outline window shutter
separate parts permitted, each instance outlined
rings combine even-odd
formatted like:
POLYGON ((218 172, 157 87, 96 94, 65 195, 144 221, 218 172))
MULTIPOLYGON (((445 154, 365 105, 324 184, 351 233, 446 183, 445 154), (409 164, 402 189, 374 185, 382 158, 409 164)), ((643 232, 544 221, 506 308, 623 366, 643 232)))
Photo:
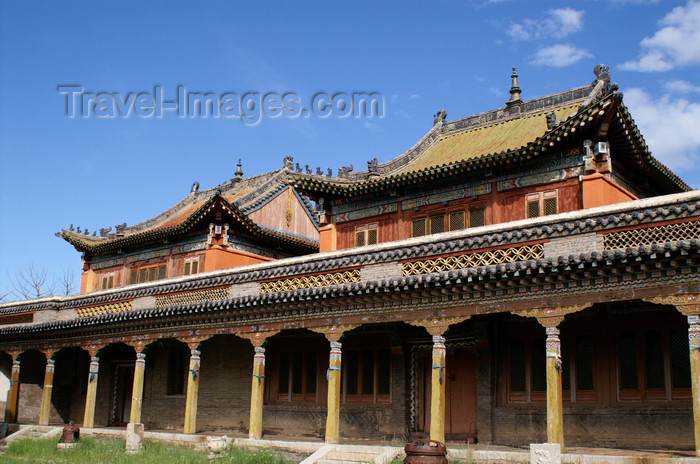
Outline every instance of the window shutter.
POLYGON ((356 231, 355 236, 355 246, 361 247, 360 246, 365 246, 365 231, 356 231))
POLYGON ((135 284, 138 282, 137 275, 137 271, 133 270, 130 273, 130 278, 129 283, 131 284, 135 284))
POLYGON ((527 218, 532 218, 539 217, 540 215, 539 200, 534 200, 536 201, 528 201, 527 204, 527 218))
POLYGON ((185 262, 184 267, 184 275, 189 275, 190 273, 190 262, 185 262))
POLYGON ((415 237, 422 236, 426 235, 426 221, 425 217, 420 219, 414 220, 412 223, 412 237, 415 237))
POLYGON ((370 245, 377 244, 378 242, 377 237, 378 239, 378 231, 375 227, 374 229, 369 229, 367 232, 367 244, 370 245))
POLYGON ((463 211, 459 211, 457 212, 453 212, 449 214, 449 230, 451 231, 465 229, 465 215, 463 211))
POLYGON ((158 280, 163 279, 166 277, 166 268, 165 266, 161 266, 159 267, 158 268, 158 274, 157 278, 158 280))
POLYGON ((191 273, 194 274, 196 274, 198 271, 198 260, 194 260, 196 261, 192 261, 191 269, 191 273))
POLYGON ((440 233, 445 231, 445 219, 444 215, 439 215, 437 216, 432 216, 430 219, 430 233, 433 234, 440 233))
POLYGON ((469 211, 469 227, 477 227, 486 225, 485 214, 485 207, 480 207, 476 208, 471 208, 469 211))
POLYGON ((556 214, 558 211, 557 204, 557 200, 556 196, 551 198, 545 198, 544 201, 544 215, 556 214))

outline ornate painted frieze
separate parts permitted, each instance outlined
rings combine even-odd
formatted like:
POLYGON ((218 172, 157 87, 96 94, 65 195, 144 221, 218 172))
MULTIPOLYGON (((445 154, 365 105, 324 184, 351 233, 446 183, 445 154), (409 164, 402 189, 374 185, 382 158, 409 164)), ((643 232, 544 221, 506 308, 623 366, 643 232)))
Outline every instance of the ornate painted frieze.
POLYGON ((498 182, 498 191, 503 191, 516 188, 544 184, 564 180, 573 177, 577 177, 583 174, 583 167, 572 167, 574 168, 563 169, 537 174, 530 175, 501 181, 498 182))
POLYGON ((336 214, 330 218, 333 223, 349 221, 370 217, 397 211, 397 202, 374 206, 368 208, 351 211, 346 213, 336 214))
POLYGON ((465 185, 455 188, 447 188, 436 190, 425 196, 418 196, 414 198, 409 198, 402 201, 402 210, 406 210, 434 204, 439 204, 444 202, 486 194, 491 192, 491 186, 487 183, 475 185, 465 185))
POLYGON ((165 247, 155 250, 144 252, 135 253, 122 257, 102 259, 98 259, 90 263, 91 269, 98 270, 126 264, 130 264, 155 258, 164 258, 168 256, 183 253, 204 249, 205 245, 204 240, 186 243, 180 245, 165 247))

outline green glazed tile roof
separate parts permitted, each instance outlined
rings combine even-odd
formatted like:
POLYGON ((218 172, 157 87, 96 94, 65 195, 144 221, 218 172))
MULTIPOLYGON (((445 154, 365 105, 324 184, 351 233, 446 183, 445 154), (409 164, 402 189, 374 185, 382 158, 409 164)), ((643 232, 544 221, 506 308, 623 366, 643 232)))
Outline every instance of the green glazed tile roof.
MULTIPOLYGON (((519 149, 541 136, 547 131, 546 114, 553 111, 548 110, 521 118, 517 118, 470 130, 444 136, 430 148, 420 157, 396 174, 423 170, 427 168, 441 166, 460 161, 478 158, 484 155, 519 149)), ((555 110, 557 120, 561 120, 577 111, 579 105, 573 105, 555 110)))

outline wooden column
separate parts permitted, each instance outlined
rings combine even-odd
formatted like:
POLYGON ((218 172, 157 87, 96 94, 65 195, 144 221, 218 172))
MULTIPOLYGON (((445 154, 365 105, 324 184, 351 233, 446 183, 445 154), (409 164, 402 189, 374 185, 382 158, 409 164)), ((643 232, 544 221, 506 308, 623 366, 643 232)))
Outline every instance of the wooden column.
POLYGON ((96 401, 99 367, 99 358, 97 355, 98 349, 95 347, 90 347, 86 349, 90 353, 91 359, 87 383, 87 390, 85 407, 83 425, 84 428, 92 428, 94 425, 94 420, 96 401))
POLYGON ((563 449, 564 444, 563 429, 563 406, 561 372, 562 368, 561 359, 561 345, 559 337, 559 330, 555 327, 546 327, 547 338, 546 341, 546 361, 547 399, 547 443, 559 443, 563 449))
POLYGON ((137 348, 134 374, 132 392, 132 398, 129 423, 136 424, 141 422, 142 403, 145 367, 146 354, 142 352, 137 348))
POLYGON ((261 346, 254 346, 255 353, 254 355, 251 391, 249 430, 249 438, 260 439, 262 436, 262 422, 265 372, 265 349, 261 346))
POLYGON ((184 425, 184 433, 193 435, 196 431, 196 423, 198 396, 198 392, 200 373, 200 358, 201 352, 197 349, 199 346, 199 342, 189 343, 191 352, 188 375, 188 379, 186 399, 186 405, 184 425))
POLYGON ((431 440, 438 441, 444 444, 445 440, 446 391, 447 376, 446 367, 446 340, 444 335, 451 325, 460 323, 469 319, 471 315, 445 316, 443 310, 434 310, 434 317, 426 319, 409 320, 405 322, 415 326, 424 327, 432 337, 433 341, 432 358, 431 379, 430 422, 429 427, 431 440))
POLYGON ((39 425, 48 425, 50 416, 51 401, 53 385, 53 381, 55 366, 55 362, 53 358, 53 353, 49 352, 47 355, 47 362, 45 370, 45 375, 42 393, 42 397, 39 420, 39 425))
POLYGON ((692 394, 695 444, 696 455, 700 457, 700 319, 698 315, 688 316, 689 328, 689 340, 690 358, 691 376, 692 394))
POLYGON ((10 423, 18 423, 19 405, 19 395, 20 385, 19 381, 20 367, 20 362, 18 359, 19 352, 15 354, 12 354, 13 362, 11 370, 10 385, 7 398, 6 407, 5 422, 10 423))
POLYGON ((430 439, 445 444, 445 405, 446 383, 446 353, 445 338, 441 335, 433 335, 432 362, 431 393, 430 439))
POLYGON ((327 416, 325 439, 327 443, 339 443, 340 401, 341 375, 342 365, 342 344, 337 341, 330 341, 331 348, 330 352, 328 376, 327 416))

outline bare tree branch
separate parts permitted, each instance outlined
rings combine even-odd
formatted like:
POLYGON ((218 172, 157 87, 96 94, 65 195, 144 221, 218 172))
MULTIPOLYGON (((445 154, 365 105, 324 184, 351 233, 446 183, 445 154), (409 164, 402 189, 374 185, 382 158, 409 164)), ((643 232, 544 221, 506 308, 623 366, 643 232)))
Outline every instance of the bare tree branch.
POLYGON ((37 268, 33 263, 28 265, 23 269, 17 270, 14 276, 8 276, 12 293, 17 297, 21 299, 32 299, 52 295, 56 287, 55 280, 50 278, 45 268, 37 268))
POLYGON ((75 274, 68 269, 65 269, 62 274, 58 275, 56 279, 58 288, 57 291, 62 295, 70 295, 74 293, 75 289, 75 274))

